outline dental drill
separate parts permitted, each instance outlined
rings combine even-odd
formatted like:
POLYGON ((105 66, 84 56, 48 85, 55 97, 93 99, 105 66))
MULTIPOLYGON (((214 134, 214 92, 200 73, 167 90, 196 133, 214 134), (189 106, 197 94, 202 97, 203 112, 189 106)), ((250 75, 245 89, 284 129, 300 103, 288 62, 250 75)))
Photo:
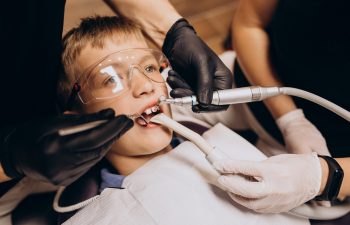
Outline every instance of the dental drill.
MULTIPOLYGON (((214 91, 213 94, 213 98, 211 104, 216 105, 227 105, 245 103, 260 101, 264 100, 268 98, 280 95, 288 95, 302 98, 313 102, 328 109, 329 110, 335 113, 349 122, 350 122, 350 112, 327 100, 312 93, 295 88, 287 87, 271 87, 249 86, 251 87, 246 87, 230 89, 214 91)), ((195 95, 178 98, 166 98, 162 95, 159 99, 160 104, 190 105, 195 105, 199 104, 195 95)))
MULTIPOLYGON (((296 88, 286 87, 271 87, 249 86, 251 87, 246 87, 222 90, 214 91, 213 94, 212 104, 217 105, 227 105, 245 103, 260 101, 264 100, 268 98, 280 95, 288 95, 302 98, 313 102, 328 109, 329 110, 335 113, 349 122, 350 122, 350 112, 331 102, 323 98, 309 92, 301 90, 296 88)), ((96 121, 72 127, 60 129, 57 133, 62 136, 68 135, 84 131, 98 126, 108 121, 102 120, 100 121, 96 121)), ((159 99, 159 104, 191 105, 195 105, 199 104, 195 95, 178 98, 166 98, 162 95, 159 99)), ((147 123, 149 122, 142 115, 138 114, 134 114, 132 115, 126 115, 131 119, 138 117, 142 119, 147 123)))

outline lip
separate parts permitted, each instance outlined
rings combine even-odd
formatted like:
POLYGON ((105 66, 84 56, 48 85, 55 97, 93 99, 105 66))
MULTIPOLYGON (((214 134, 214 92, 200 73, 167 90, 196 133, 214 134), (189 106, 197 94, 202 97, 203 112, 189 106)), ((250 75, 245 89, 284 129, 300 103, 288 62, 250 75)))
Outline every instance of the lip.
MULTIPOLYGON (((153 100, 140 110, 139 114, 141 115, 145 110, 154 106, 158 105, 158 99, 155 99, 153 100)), ((160 105, 159 106, 159 111, 162 112, 163 112, 163 111, 160 105)))
MULTIPOLYGON (((143 110, 140 110, 138 114, 141 115, 142 115, 145 110, 154 106, 158 106, 159 108, 159 113, 162 113, 163 111, 163 106, 160 106, 158 103, 158 98, 154 99, 147 104, 141 109, 143 110)), ((148 124, 144 126, 143 124, 142 127, 144 128, 153 128, 158 127, 161 125, 148 121, 148 124)))

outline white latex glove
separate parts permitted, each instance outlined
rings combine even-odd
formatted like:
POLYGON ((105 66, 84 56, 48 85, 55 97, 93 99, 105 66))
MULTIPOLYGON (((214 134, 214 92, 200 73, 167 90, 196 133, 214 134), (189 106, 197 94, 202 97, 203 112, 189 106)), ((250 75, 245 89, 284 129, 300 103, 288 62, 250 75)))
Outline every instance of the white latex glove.
POLYGON ((283 154, 271 157, 265 160, 259 162, 238 160, 222 160, 214 162, 214 167, 223 174, 218 179, 220 186, 229 193, 230 197, 236 202, 257 212, 264 213, 276 213, 288 211, 314 198, 318 193, 320 189, 322 172, 320 163, 316 153, 310 153, 308 154, 283 154))
POLYGON ((276 122, 284 138, 286 148, 289 153, 298 154, 316 152, 321 155, 326 155, 330 156, 329 150, 328 150, 326 142, 324 138, 320 132, 310 121, 306 119, 302 110, 298 109, 285 114, 277 119, 276 122))

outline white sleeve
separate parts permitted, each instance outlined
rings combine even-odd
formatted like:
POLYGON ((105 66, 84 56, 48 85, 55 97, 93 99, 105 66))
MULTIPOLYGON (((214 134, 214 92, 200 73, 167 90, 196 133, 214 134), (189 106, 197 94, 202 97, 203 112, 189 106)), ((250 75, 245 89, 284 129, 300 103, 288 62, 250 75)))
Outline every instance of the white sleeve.
MULTIPOLYGON (((209 128, 217 124, 217 123, 221 123, 228 127, 232 129, 248 129, 248 125, 246 121, 244 116, 244 112, 242 104, 235 104, 237 105, 232 105, 225 111, 217 112, 197 113, 193 113, 190 106, 181 106, 173 105, 171 106, 173 117, 176 121, 188 121, 196 123, 209 128)), ((231 51, 227 51, 220 55, 220 58, 231 71, 233 70, 233 66, 236 56, 235 52, 231 51)), ((232 86, 234 89, 235 85, 233 82, 232 86)))

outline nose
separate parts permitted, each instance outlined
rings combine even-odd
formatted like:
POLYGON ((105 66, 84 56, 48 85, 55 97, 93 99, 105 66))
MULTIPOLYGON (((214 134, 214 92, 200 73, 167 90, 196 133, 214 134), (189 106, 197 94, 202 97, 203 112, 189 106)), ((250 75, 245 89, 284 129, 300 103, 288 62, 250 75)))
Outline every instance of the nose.
POLYGON ((131 73, 130 86, 132 90, 134 97, 139 97, 147 95, 154 93, 155 89, 155 87, 153 81, 151 80, 146 76, 142 73, 141 68, 138 67, 134 67, 130 73, 131 73))

